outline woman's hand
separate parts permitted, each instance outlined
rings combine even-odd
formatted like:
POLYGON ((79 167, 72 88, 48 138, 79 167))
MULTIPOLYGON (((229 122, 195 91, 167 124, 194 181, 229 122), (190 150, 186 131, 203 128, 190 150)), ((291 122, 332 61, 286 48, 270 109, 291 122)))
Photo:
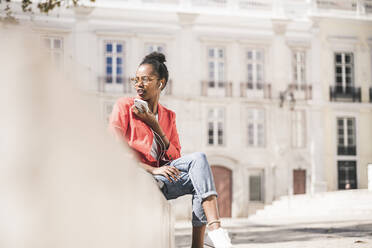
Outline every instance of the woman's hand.
POLYGON ((152 170, 152 174, 155 175, 162 175, 167 178, 170 182, 174 182, 171 180, 171 176, 175 181, 179 180, 176 178, 179 178, 180 172, 176 167, 172 166, 164 165, 166 166, 159 167, 152 170))
POLYGON ((158 122, 156 119, 155 115, 150 111, 146 112, 145 108, 142 105, 142 111, 144 112, 140 112, 136 106, 134 104, 131 108, 131 110, 138 118, 149 126, 153 129, 155 129, 154 128, 158 122))

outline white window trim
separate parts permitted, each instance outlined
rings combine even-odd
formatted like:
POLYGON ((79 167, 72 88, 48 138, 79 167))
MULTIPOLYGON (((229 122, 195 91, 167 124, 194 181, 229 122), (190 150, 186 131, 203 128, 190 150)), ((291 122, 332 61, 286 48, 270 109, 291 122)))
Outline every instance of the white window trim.
POLYGON ((262 84, 262 88, 265 83, 266 78, 265 71, 266 71, 265 60, 266 53, 264 48, 260 47, 246 47, 245 50, 245 75, 244 79, 245 78, 244 82, 248 83, 248 64, 250 64, 250 62, 253 66, 252 70, 253 74, 253 78, 252 81, 253 85, 253 89, 257 89, 256 88, 258 82, 257 79, 258 75, 257 70, 257 65, 260 64, 261 64, 262 68, 262 80, 260 83, 262 84), (256 55, 258 50, 259 51, 262 53, 261 63, 258 63, 257 59, 255 57, 251 62, 247 57, 247 55, 249 51, 254 51, 254 58, 256 55))
POLYGON ((261 203, 265 202, 265 169, 263 168, 261 169, 247 169, 248 171, 247 175, 248 177, 247 183, 248 201, 250 203, 261 203), (261 183, 260 187, 261 199, 260 201, 251 201, 250 198, 250 177, 253 176, 257 176, 255 175, 260 175, 261 177, 261 183))
POLYGON ((335 86, 337 85, 336 80, 336 71, 335 73, 336 65, 336 60, 335 58, 336 54, 341 54, 342 58, 342 63, 341 61, 342 69, 342 83, 341 83, 343 88, 346 88, 347 84, 346 83, 345 59, 345 55, 348 54, 352 54, 352 65, 353 65, 351 73, 352 77, 351 87, 355 87, 355 64, 355 54, 354 52, 344 51, 335 51, 333 55, 333 75, 334 73, 333 83, 335 86))
POLYGON ((352 110, 349 110, 352 112, 344 111, 340 111, 336 113, 332 116, 333 120, 332 124, 334 128, 334 153, 335 161, 342 160, 357 160, 359 165, 359 153, 360 141, 358 130, 359 122, 359 114, 352 110), (338 155, 337 148, 338 144, 337 125, 337 119, 340 118, 344 118, 342 117, 353 118, 355 119, 355 125, 356 153, 358 155, 338 155))
POLYGON ((48 54, 49 53, 52 63, 55 63, 55 53, 59 53, 60 55, 60 60, 62 60, 58 63, 62 63, 60 65, 61 68, 57 68, 63 70, 65 66, 65 39, 64 37, 60 35, 48 34, 44 34, 40 36, 41 43, 45 43, 44 42, 44 39, 50 39, 51 41, 52 47, 48 48, 45 47, 44 44, 42 44, 43 49, 47 49, 48 54), (54 40, 60 40, 61 44, 61 48, 56 49, 55 47, 54 49, 54 40))
POLYGON ((291 50, 291 72, 292 70, 291 77, 291 83, 299 86, 303 85, 307 85, 307 60, 308 54, 307 50, 303 49, 294 48, 292 49, 291 50), (298 53, 303 53, 304 55, 304 60, 302 65, 301 62, 298 61, 298 53), (304 68, 304 75, 302 75, 301 70, 301 66, 305 67, 304 68), (296 69, 297 76, 297 80, 295 79, 294 74, 294 73, 296 69), (296 61, 294 61, 294 54, 296 57, 296 61), (301 75, 301 77, 298 76, 301 75))
POLYGON ((337 117, 337 122, 336 120, 337 126, 337 146, 340 145, 346 146, 350 145, 348 143, 349 136, 347 132, 347 120, 349 119, 353 119, 354 121, 354 137, 353 137, 355 145, 356 145, 356 128, 355 123, 356 125, 356 119, 354 117, 346 116, 339 116, 341 117, 337 117), (339 120, 342 119, 343 121, 343 130, 344 144, 340 144, 338 143, 339 139, 338 134, 338 120, 339 120))
POLYGON ((332 67, 330 75, 330 85, 335 86, 335 61, 334 57, 336 52, 337 53, 348 52, 353 53, 354 61, 354 77, 353 86, 356 87, 357 85, 357 77, 356 68, 358 68, 357 51, 358 38, 353 36, 330 36, 328 37, 327 38, 329 51, 330 53, 330 59, 329 63, 332 64, 332 67))
MULTIPOLYGON (((207 71, 206 69, 207 75, 206 79, 207 77, 208 82, 211 81, 209 77, 209 64, 212 60, 214 63, 214 87, 212 87, 216 89, 220 87, 218 87, 219 82, 227 83, 226 82, 226 77, 227 70, 226 66, 227 66, 226 60, 227 62, 226 55, 226 47, 218 45, 210 45, 206 47, 206 59, 207 71), (223 54, 223 58, 221 59, 216 57, 212 59, 209 58, 209 51, 210 49, 214 49, 215 55, 217 51, 217 57, 218 55, 218 50, 222 48, 223 54), (219 68, 218 66, 220 62, 223 62, 223 73, 222 82, 221 80, 217 80, 215 79, 219 79, 219 68)), ((208 83, 208 88, 213 88, 209 86, 209 84, 208 83)))
POLYGON ((245 131, 246 129, 246 141, 245 143, 248 148, 263 149, 265 149, 267 145, 267 111, 263 108, 256 108, 248 107, 250 108, 246 108, 245 131), (258 113, 259 111, 263 111, 264 120, 263 121, 263 133, 264 137, 263 138, 263 145, 261 146, 258 145, 258 138, 259 140, 258 133, 258 121, 259 121, 258 117, 258 113), (253 126, 254 144, 252 145, 249 144, 249 132, 248 127, 249 123, 248 118, 248 113, 249 111, 253 111, 255 117, 253 121, 253 126))
POLYGON ((225 147, 226 145, 226 136, 227 138, 226 132, 227 128, 226 127, 226 108, 224 107, 219 106, 215 106, 213 107, 208 107, 206 113, 206 145, 209 147, 225 147), (216 113, 217 110, 220 109, 223 111, 223 118, 219 119, 215 117, 212 119, 209 118, 209 111, 212 110, 216 113), (222 144, 218 144, 218 122, 222 120, 223 127, 222 144), (209 122, 212 121, 213 123, 214 130, 216 130, 213 135, 213 144, 209 144, 209 122))

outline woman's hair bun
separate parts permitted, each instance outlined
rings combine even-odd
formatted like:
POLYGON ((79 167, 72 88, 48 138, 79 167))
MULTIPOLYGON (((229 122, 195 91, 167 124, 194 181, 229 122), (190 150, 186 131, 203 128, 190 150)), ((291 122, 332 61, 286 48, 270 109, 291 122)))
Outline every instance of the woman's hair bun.
POLYGON ((146 56, 145 55, 144 61, 153 60, 155 60, 161 63, 162 63, 166 62, 165 55, 162 53, 157 52, 153 52, 151 53, 146 56))

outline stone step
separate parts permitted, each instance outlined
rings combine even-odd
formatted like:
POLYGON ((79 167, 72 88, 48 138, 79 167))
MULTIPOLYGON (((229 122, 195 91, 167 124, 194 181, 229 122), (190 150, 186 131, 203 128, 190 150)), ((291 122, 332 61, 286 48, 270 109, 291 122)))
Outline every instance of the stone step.
POLYGON ((364 217, 372 219, 372 191, 364 190, 349 190, 347 191, 325 192, 323 193, 287 196, 280 197, 279 200, 275 201, 270 205, 265 206, 265 208, 257 211, 255 215, 249 217, 249 220, 266 220, 274 218, 278 219, 293 218, 309 219, 314 218, 321 217, 329 219, 356 219, 364 217))

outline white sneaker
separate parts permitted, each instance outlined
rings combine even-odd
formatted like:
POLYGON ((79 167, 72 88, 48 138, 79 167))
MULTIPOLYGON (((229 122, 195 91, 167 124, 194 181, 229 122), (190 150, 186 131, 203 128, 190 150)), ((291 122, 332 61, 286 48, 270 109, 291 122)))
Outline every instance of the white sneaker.
POLYGON ((220 248, 233 248, 231 241, 228 235, 227 231, 220 227, 220 228, 208 232, 208 236, 212 242, 213 244, 213 246, 211 247, 220 248))

